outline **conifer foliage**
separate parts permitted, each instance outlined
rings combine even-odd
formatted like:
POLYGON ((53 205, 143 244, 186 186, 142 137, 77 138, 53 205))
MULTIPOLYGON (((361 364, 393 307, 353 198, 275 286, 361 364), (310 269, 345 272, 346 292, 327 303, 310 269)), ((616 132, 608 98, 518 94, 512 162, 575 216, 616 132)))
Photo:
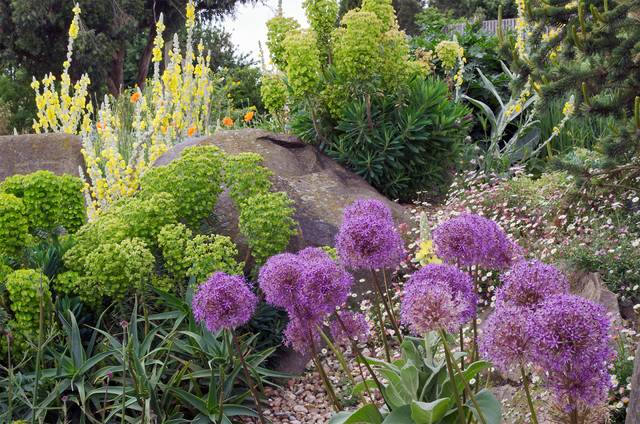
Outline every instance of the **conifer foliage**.
MULTIPOLYGON (((640 172, 640 162, 638 158, 640 151, 640 0, 546 0, 542 1, 518 0, 522 21, 527 23, 527 44, 529 48, 516 54, 521 73, 541 95, 544 101, 550 101, 569 92, 575 94, 581 113, 612 117, 616 119, 608 137, 599 141, 598 150, 605 155, 596 163, 607 169, 606 173, 640 172)), ((602 171, 587 171, 585 166, 580 172, 586 179, 596 175, 601 175, 602 171)))

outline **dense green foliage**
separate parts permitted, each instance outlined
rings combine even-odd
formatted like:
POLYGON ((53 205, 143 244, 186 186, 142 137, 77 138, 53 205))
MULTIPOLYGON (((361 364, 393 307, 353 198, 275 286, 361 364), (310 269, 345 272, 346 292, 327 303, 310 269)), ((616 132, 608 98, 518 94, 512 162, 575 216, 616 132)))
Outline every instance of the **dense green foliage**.
MULTIPOLYGON (((400 91, 393 97, 376 98, 371 105, 371 121, 367 115, 366 101, 352 102, 347 109, 344 117, 338 121, 335 137, 326 149, 329 154, 347 165, 389 197, 410 201, 417 191, 430 190, 433 195, 442 194, 455 169, 469 121, 465 118, 469 110, 449 99, 447 86, 444 82, 433 79, 416 79, 408 84, 406 91, 400 91)), ((294 123, 294 127, 301 135, 313 134, 311 123, 307 120, 294 123)))
POLYGON ((26 175, 16 175, 9 177, 0 184, 0 192, 8 193, 22 199, 29 222, 29 231, 33 232, 38 230, 50 232, 60 226, 70 233, 76 232, 86 220, 86 213, 84 205, 83 188, 83 182, 79 178, 68 175, 58 176, 49 171, 39 171, 26 175))
POLYGON ((44 308, 45 318, 47 318, 51 309, 51 295, 48 278, 36 270, 17 270, 10 274, 6 278, 6 288, 9 296, 13 318, 8 324, 11 329, 14 336, 14 345, 17 351, 24 351, 28 346, 28 341, 35 341, 39 331, 40 315, 40 308, 44 308))
POLYGON ((246 237, 253 256, 257 264, 261 265, 269 257, 286 249, 290 239, 296 232, 296 223, 293 217, 294 210, 292 207, 293 203, 284 192, 268 193, 258 194, 245 200, 242 205, 239 218, 239 230, 246 237))
MULTIPOLYGON (((548 103, 571 93, 576 96, 580 111, 585 114, 616 118, 616 123, 611 135, 600 142, 598 149, 606 154, 607 161, 602 164, 610 168, 636 162, 634 170, 638 170, 637 157, 640 152, 640 69, 637 65, 637 58, 640 53, 640 29, 637 16, 640 0, 609 1, 599 0, 586 2, 563 2, 532 4, 527 8, 525 17, 531 24, 530 36, 527 40, 528 54, 517 59, 523 79, 531 78, 535 83, 544 101, 548 103), (547 35, 547 28, 559 28, 552 36, 547 35)), ((590 177, 587 166, 575 175, 590 177)))
POLYGON ((29 238, 28 227, 28 221, 23 201, 11 194, 0 192, 0 255, 15 256, 19 255, 22 248, 26 245, 29 238))
POLYGON ((240 153, 240 154, 228 157, 225 163, 225 183, 229 190, 230 196, 235 203, 240 205, 246 200, 256 195, 270 191, 272 185, 270 179, 273 174, 268 168, 262 166, 262 157, 254 153, 240 153))

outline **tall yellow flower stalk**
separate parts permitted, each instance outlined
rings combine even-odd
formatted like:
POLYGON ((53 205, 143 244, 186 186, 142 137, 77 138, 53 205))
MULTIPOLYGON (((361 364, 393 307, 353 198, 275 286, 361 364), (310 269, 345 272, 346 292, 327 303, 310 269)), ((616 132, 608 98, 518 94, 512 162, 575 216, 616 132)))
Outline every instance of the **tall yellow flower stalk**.
POLYGON ((81 10, 77 2, 73 9, 74 16, 70 26, 66 60, 63 63, 63 68, 60 78, 59 91, 56 85, 56 78, 51 72, 40 81, 34 77, 31 86, 35 92, 35 100, 37 108, 37 119, 34 119, 33 128, 36 133, 47 132, 62 132, 72 134, 77 134, 83 131, 89 131, 91 126, 91 115, 93 108, 88 95, 89 78, 85 73, 73 86, 68 72, 71 65, 74 41, 78 36, 81 10))
POLYGON ((212 98, 216 82, 210 64, 211 59, 201 42, 194 50, 193 35, 196 15, 194 1, 187 2, 186 15, 187 38, 183 56, 177 35, 175 35, 163 71, 162 66, 165 43, 163 36, 165 26, 162 14, 156 24, 156 35, 152 52, 153 74, 151 79, 142 91, 137 87, 116 99, 107 95, 95 113, 88 99, 89 78, 85 75, 72 88, 68 72, 71 64, 74 40, 78 37, 81 10, 77 4, 74 8, 74 17, 69 30, 68 51, 58 89, 53 75, 46 76, 41 82, 34 80, 38 118, 34 123, 34 131, 39 132, 63 132, 81 135, 86 166, 86 176, 80 171, 86 182, 86 197, 89 216, 91 220, 118 198, 132 195, 138 190, 140 177, 152 163, 172 146, 189 136, 209 134, 212 98))

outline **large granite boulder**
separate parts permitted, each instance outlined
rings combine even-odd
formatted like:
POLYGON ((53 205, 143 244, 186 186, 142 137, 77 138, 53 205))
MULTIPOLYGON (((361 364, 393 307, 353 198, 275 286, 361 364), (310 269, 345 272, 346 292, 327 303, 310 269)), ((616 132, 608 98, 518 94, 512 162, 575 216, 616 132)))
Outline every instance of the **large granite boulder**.
POLYGON ((64 174, 79 175, 79 167, 84 167, 84 162, 81 150, 81 141, 79 137, 67 134, 56 133, 50 134, 0 136, 0 181, 14 174, 28 174, 40 170, 48 170, 56 174, 64 174))
MULTIPOLYGON (((358 199, 369 198, 378 199, 386 203, 392 210, 397 222, 410 223, 410 218, 404 207, 385 198, 360 177, 344 168, 320 152, 314 147, 303 143, 293 136, 285 136, 259 130, 247 129, 232 131, 218 131, 214 136, 191 139, 174 147, 157 160, 155 166, 166 165, 179 156, 186 147, 201 145, 215 145, 228 154, 237 154, 243 152, 252 152, 260 154, 264 159, 264 165, 273 172, 274 190, 285 191, 295 203, 295 217, 300 227, 299 234, 290 241, 289 250, 295 251, 308 246, 333 245, 335 235, 341 222, 343 208, 358 199)), ((223 192, 216 207, 216 216, 218 220, 218 232, 230 236, 238 245, 242 258, 246 252, 246 244, 238 232, 238 213, 233 203, 227 194, 223 192)))

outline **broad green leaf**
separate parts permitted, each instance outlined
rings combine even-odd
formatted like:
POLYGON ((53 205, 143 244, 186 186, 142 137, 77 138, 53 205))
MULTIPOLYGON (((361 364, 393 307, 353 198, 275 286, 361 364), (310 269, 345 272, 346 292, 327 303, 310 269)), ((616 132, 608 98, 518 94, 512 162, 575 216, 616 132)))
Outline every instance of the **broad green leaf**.
MULTIPOLYGON (((474 395, 477 403, 486 421, 486 424, 500 424, 502 420, 501 402, 488 390, 484 389, 474 395)), ((480 421, 478 412, 471 400, 468 400, 465 406, 469 408, 480 423, 480 421)))
POLYGON ((358 395, 366 391, 368 387, 370 391, 377 389, 377 385, 373 379, 367 379, 367 380, 357 383, 352 390, 352 394, 354 395, 358 395))
POLYGON ((405 406, 395 409, 388 415, 386 417, 382 424, 415 424, 411 417, 411 409, 409 405, 405 405, 405 406))
POLYGON ((415 422, 417 424, 433 424, 441 420, 449 409, 449 398, 442 398, 435 401, 426 403, 424 402, 417 402, 415 401, 411 403, 411 417, 415 422))
POLYGON ((344 411, 334 415, 330 420, 328 424, 380 424, 384 421, 382 415, 375 405, 368 404, 355 411, 344 411))

